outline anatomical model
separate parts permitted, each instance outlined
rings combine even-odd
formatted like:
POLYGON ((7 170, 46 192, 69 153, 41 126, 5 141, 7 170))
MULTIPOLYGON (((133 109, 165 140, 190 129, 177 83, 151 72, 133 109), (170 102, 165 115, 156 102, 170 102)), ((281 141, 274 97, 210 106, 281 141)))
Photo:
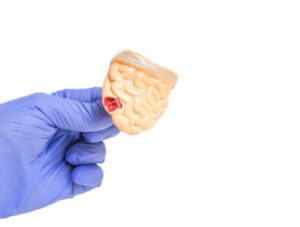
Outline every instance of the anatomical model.
POLYGON ((103 85, 103 103, 106 110, 112 117, 114 124, 122 131, 132 135, 140 133, 143 130, 147 130, 152 128, 165 111, 168 105, 168 97, 172 89, 175 87, 178 77, 174 72, 151 62, 142 56, 131 51, 123 51, 115 56, 111 62, 109 71, 103 85))

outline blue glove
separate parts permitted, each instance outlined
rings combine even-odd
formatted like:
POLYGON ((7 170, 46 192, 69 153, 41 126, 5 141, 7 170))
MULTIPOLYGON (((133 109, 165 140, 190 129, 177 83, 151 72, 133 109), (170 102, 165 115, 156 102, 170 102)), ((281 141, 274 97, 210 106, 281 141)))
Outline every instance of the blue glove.
POLYGON ((93 88, 82 90, 63 90, 50 95, 39 93, 25 97, 0 105, 0 214, 1 218, 28 212, 44 207, 57 201, 70 198, 100 186, 103 178, 103 173, 101 169, 96 163, 103 163, 105 156, 105 147, 102 141, 118 134, 119 130, 113 125, 110 115, 105 110, 102 105, 102 88, 93 88))

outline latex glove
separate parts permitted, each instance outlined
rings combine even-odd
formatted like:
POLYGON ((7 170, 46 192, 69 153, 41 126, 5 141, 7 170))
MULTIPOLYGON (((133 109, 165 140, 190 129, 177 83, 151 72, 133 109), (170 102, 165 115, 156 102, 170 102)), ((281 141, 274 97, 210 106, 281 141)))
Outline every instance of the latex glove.
POLYGON ((0 105, 0 217, 4 218, 9 216, 23 213, 38 209, 60 200, 66 199, 90 190, 101 185, 103 174, 101 168, 95 163, 103 163, 105 156, 105 147, 102 141, 119 133, 118 129, 113 124, 110 116, 104 109, 101 101, 102 88, 97 88, 82 90, 63 90, 50 95, 38 93, 0 105))

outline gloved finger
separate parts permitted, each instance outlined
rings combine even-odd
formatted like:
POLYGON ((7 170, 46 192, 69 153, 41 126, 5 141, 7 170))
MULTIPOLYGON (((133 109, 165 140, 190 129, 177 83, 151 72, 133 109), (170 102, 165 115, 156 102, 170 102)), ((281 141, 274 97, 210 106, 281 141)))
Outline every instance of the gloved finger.
POLYGON ((84 165, 75 167, 75 168, 72 172, 72 180, 75 184, 87 187, 100 187, 102 182, 103 176, 103 172, 101 168, 95 164, 93 165, 84 165))
POLYGON ((73 196, 77 195, 87 192, 93 189, 95 189, 95 187, 91 187, 75 184, 77 183, 73 183, 72 188, 72 195, 75 195, 73 196))
POLYGON ((75 100, 88 103, 91 103, 102 100, 102 88, 100 87, 93 87, 95 88, 81 89, 66 89, 54 92, 52 95, 57 96, 64 98, 75 100))
POLYGON ((72 146, 69 149, 66 153, 66 159, 70 164, 75 165, 91 164, 98 163, 102 163, 104 162, 106 153, 106 149, 104 143, 102 142, 92 144, 84 142, 85 141, 81 141, 76 143, 72 146))
POLYGON ((98 143, 106 139, 111 138, 119 134, 120 132, 118 128, 114 125, 113 125, 105 129, 98 132, 90 132, 82 133, 82 135, 85 141, 89 143, 98 143))
POLYGON ((30 96, 33 106, 32 110, 36 111, 40 116, 38 117, 45 119, 49 125, 57 128, 69 130, 73 131, 86 132, 96 132, 105 129, 109 127, 113 124, 111 116, 107 113, 102 104, 102 102, 88 103, 78 101, 41 93, 30 96))

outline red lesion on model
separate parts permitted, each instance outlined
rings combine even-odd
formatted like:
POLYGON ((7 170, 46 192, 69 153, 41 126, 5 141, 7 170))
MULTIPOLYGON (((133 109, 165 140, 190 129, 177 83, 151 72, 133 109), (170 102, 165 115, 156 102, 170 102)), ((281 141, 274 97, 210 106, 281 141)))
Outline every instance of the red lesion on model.
POLYGON ((121 102, 120 102, 119 98, 107 97, 105 97, 104 100, 104 106, 107 107, 108 111, 111 112, 117 109, 118 108, 122 109, 121 108, 123 107, 121 102))

